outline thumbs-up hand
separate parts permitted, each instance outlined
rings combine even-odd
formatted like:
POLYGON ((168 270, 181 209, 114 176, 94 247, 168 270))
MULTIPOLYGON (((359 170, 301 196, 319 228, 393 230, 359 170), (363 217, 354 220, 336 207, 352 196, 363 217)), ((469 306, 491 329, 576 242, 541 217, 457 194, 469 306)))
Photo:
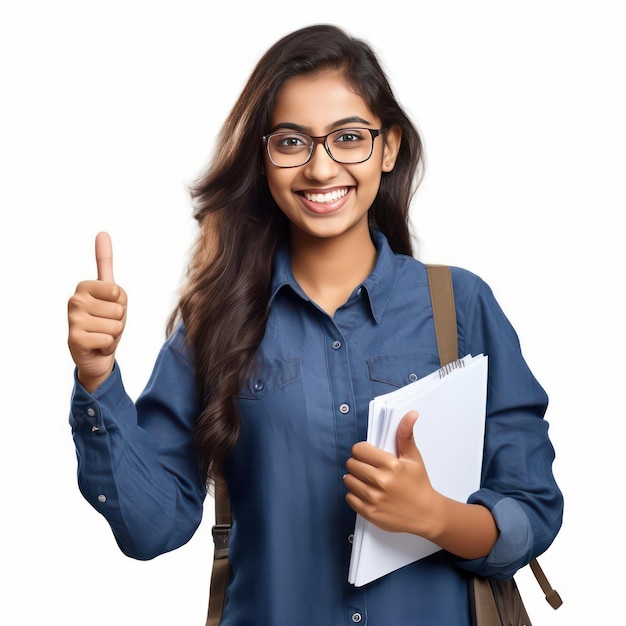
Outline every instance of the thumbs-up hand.
POLYGON ((423 460, 414 440, 413 428, 418 416, 417 411, 409 411, 401 420, 397 433, 397 456, 383 451, 366 442, 359 442, 352 447, 353 456, 345 463, 349 473, 344 476, 344 482, 349 492, 346 496, 347 503, 367 520, 382 529, 391 532, 406 532, 418 535, 435 543, 444 549, 462 558, 473 559, 486 556, 492 549, 498 537, 498 529, 489 509, 479 504, 469 504, 446 497, 432 487, 423 460))
POLYGON ((413 428, 418 416, 417 411, 410 411, 402 419, 399 425, 397 435, 397 455, 386 452, 366 442, 360 442, 354 445, 352 451, 353 456, 345 463, 348 473, 344 477, 344 483, 349 492, 346 496, 347 503, 365 519, 382 529, 391 532, 408 532, 429 538, 436 530, 433 526, 437 517, 435 509, 439 494, 432 487, 421 456, 413 436, 413 428))
POLYGON ((107 233, 102 232, 97 235, 95 243, 95 251, 98 279, 80 282, 68 303, 68 344, 72 358, 77 366, 79 380, 88 392, 92 392, 109 376, 114 366, 115 352, 125 326, 127 297, 123 289, 114 283, 111 239, 107 233))

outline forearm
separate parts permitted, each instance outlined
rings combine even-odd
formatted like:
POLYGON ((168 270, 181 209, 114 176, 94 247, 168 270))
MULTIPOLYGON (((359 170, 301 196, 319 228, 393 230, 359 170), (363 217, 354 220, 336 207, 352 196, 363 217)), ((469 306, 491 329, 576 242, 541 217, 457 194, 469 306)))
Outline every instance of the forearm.
POLYGON ((498 537, 498 530, 494 519, 489 510, 482 505, 461 503, 437 493, 434 498, 431 530, 425 537, 456 556, 466 559, 474 559, 486 556, 490 553, 498 537))

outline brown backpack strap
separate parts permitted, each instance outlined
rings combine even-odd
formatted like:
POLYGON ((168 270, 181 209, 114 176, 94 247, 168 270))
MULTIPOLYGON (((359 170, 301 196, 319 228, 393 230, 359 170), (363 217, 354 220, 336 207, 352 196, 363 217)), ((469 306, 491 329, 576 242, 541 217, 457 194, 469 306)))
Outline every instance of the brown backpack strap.
POLYGON ((444 265, 426 265, 427 269, 436 336, 441 367, 459 358, 458 351, 458 336, 456 315, 450 268, 444 265))
MULTIPOLYGON (((441 367, 459 358, 458 351, 458 333, 452 281, 449 267, 442 265, 426 265, 427 269, 435 329, 440 358, 441 367)), ((543 591, 547 601, 553 609, 557 609, 563 603, 557 591, 553 589, 536 559, 530 562, 531 569, 543 591)))
POLYGON ((213 567, 211 576, 209 602, 206 626, 218 626, 221 619, 222 612, 226 597, 226 590, 230 576, 230 563, 228 559, 228 543, 231 526, 231 510, 227 487, 222 477, 215 479, 215 524, 212 529, 214 548, 213 567))
POLYGON ((558 593, 550 584, 536 558, 530 562, 530 566, 545 595, 545 598, 552 608, 556 610, 562 605, 563 601, 558 593))

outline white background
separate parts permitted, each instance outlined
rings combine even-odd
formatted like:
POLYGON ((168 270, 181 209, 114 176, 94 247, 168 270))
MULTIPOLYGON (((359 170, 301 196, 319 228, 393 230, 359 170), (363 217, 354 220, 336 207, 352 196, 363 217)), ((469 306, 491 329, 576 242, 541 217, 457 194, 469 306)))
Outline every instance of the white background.
POLYGON ((73 369, 66 347, 66 303, 79 279, 94 277, 93 238, 98 230, 109 229, 114 242, 116 280, 130 293, 129 321, 119 356, 129 393, 135 397, 146 382, 176 296, 194 231, 186 187, 207 161, 219 127, 260 54, 281 35, 312 22, 334 22, 367 39, 378 52, 400 99, 424 135, 428 158, 426 178, 414 201, 414 218, 422 260, 462 265, 485 277, 519 334, 527 361, 551 397, 548 418, 557 455, 554 470, 566 497, 565 526, 541 562, 566 603, 554 613, 525 569, 517 576, 536 626, 622 625, 624 531, 618 509, 624 475, 622 326, 624 177, 626 170, 625 24, 618 1, 397 1, 233 2, 184 1, 17 1, 4 1, 0 9, 0 151, 2 374, 0 455, 2 624, 77 626, 204 625, 210 571, 212 502, 195 537, 182 549, 142 564, 121 555, 105 522, 80 496, 75 479, 75 456, 67 419, 73 369))

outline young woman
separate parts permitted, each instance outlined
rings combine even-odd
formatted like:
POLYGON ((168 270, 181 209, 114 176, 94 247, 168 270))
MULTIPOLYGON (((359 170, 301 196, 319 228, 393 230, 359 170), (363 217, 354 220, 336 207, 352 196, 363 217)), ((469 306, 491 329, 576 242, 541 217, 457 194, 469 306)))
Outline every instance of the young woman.
POLYGON ((103 232, 96 240, 98 280, 80 283, 69 303, 69 346, 77 368, 70 420, 77 450, 79 486, 86 499, 106 517, 124 554, 146 560, 187 543, 200 522, 207 484, 222 474, 229 490, 234 522, 230 540, 231 575, 222 626, 258 626, 369 624, 469 625, 468 576, 473 573, 509 577, 550 545, 561 525, 562 497, 552 475, 553 452, 544 415, 548 398, 524 362, 516 335, 485 283, 471 272, 453 267, 460 354, 488 354, 490 366, 482 486, 465 502, 454 502, 433 489, 412 434, 417 413, 407 413, 398 430, 398 455, 388 454, 365 443, 369 400, 435 370, 439 365, 425 265, 413 258, 408 215, 422 166, 421 138, 397 102, 370 46, 331 26, 319 25, 297 31, 278 41, 261 59, 225 123, 211 165, 192 190, 199 232, 182 293, 148 386, 134 404, 125 393, 115 351, 125 325, 126 295, 113 279, 110 239, 103 232), (355 511, 386 531, 416 533, 438 544, 443 550, 357 589, 347 581, 355 511))

